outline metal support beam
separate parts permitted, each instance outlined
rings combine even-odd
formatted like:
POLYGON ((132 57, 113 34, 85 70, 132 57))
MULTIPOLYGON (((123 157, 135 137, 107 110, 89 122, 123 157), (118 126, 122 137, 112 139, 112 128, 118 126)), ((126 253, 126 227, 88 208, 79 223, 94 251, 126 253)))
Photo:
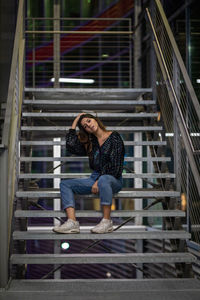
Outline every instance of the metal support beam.
POLYGON ((141 12, 141 0, 135 0, 134 3, 134 27, 138 26, 137 29, 136 30, 134 34, 134 75, 134 87, 141 87, 141 64, 139 60, 139 59, 141 55, 141 26, 139 26, 138 25, 139 20, 139 16, 141 12))
POLYGON ((190 78, 191 79, 192 79, 191 76, 191 24, 190 11, 190 7, 191 1, 189 0, 185 0, 185 4, 186 8, 185 7, 186 23, 185 29, 186 31, 186 43, 185 47, 186 51, 186 67, 188 74, 190 78))
MULTIPOLYGON (((135 162, 134 163, 134 169, 135 173, 142 173, 142 163, 141 161, 137 161, 135 162)), ((138 240, 134 243, 136 243, 136 252, 139 253, 143 253, 143 242, 142 240, 138 240)), ((134 157, 138 157, 141 158, 142 156, 142 146, 135 146, 134 149, 134 157)), ((136 198, 134 202, 135 208, 135 210, 142 210, 143 208, 143 201, 140 201, 140 199, 136 198)), ((142 188, 143 184, 142 180, 139 178, 135 178, 134 187, 137 188, 142 188)), ((134 133, 134 141, 142 142, 142 133, 134 133)), ((143 221, 144 220, 140 217, 138 215, 135 219, 135 224, 140 225, 142 225, 143 221)), ((143 278, 143 274, 140 270, 136 269, 136 278, 139 279, 143 278)), ((141 270, 143 268, 143 264, 139 264, 138 266, 141 270)))
MULTIPOLYGON (((54 198, 53 201, 53 205, 54 211, 60 211, 61 209, 61 199, 59 198, 54 198)), ((59 145, 54 145, 53 148, 53 156, 56 157, 61 157, 61 146, 59 145)), ((53 164, 54 168, 57 168, 54 170, 54 174, 60 174, 61 172, 61 167, 59 167, 60 162, 54 161, 53 164)), ((60 243, 59 241, 55 241, 54 244, 54 252, 55 254, 59 254, 60 252, 60 243)), ((53 181, 53 185, 54 189, 59 188, 60 184, 60 178, 54 178, 53 181)), ((54 279, 60 279, 61 277, 61 270, 59 269, 55 272, 54 273, 54 279)), ((54 225, 56 226, 60 225, 60 221, 55 218, 54 221, 54 225)), ((59 138, 54 138, 54 141, 61 141, 61 139, 59 138)), ((55 267, 55 268, 59 266, 57 265, 53 266, 55 267)))
MULTIPOLYGON (((181 144, 180 135, 180 131, 177 118, 178 118, 178 112, 175 103, 173 103, 173 114, 174 138, 174 172, 176 175, 175 181, 176 185, 176 190, 180 191, 181 189, 180 179, 181 177, 181 164, 180 157, 181 159, 180 150, 181 144)), ((180 69, 179 69, 175 55, 173 57, 173 82, 174 86, 177 96, 178 99, 180 99, 180 69)))
POLYGON ((8 180, 7 176, 8 172, 8 151, 6 148, 0 156, 0 210, 0 288, 1 288, 5 287, 8 281, 8 228, 8 195, 7 184, 8 180))
POLYGON ((60 71, 60 0, 54 0, 54 32, 57 32, 53 35, 54 43, 54 77, 55 79, 54 84, 54 88, 59 88, 60 84, 59 85, 60 71))

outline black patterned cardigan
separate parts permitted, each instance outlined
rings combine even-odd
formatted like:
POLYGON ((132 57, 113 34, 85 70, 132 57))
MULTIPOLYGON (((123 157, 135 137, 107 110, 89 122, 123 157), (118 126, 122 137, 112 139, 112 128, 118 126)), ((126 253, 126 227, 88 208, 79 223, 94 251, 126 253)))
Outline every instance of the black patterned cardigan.
MULTIPOLYGON (((124 158, 125 152, 124 144, 122 139, 118 132, 113 131, 103 144, 100 146, 96 137, 96 136, 92 135, 91 142, 92 140, 92 152, 90 156, 89 155, 89 160, 90 168, 95 171, 99 173, 99 177, 105 174, 111 175, 118 179, 121 177, 123 169, 124 158)), ((87 155, 84 145, 80 141, 77 134, 75 129, 69 129, 69 130, 66 136, 66 147, 68 151, 72 154, 83 156, 87 155)))

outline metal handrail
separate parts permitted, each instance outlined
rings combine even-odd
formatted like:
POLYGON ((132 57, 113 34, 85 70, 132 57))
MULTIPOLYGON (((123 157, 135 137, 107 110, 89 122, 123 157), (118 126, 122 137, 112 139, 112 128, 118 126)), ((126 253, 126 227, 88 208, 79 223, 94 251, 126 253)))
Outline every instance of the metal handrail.
POLYGON ((185 81, 186 86, 189 93, 199 119, 200 121, 200 104, 198 100, 195 92, 190 79, 184 63, 179 51, 178 47, 172 32, 168 22, 162 6, 160 2, 160 0, 154 0, 156 4, 161 16, 163 20, 163 23, 168 34, 168 36, 173 48, 175 56, 177 60, 181 71, 182 71, 183 77, 185 81))
MULTIPOLYGON (((187 128, 186 121, 185 123, 184 117, 181 110, 180 106, 175 90, 174 86, 170 77, 168 68, 164 58, 163 52, 162 52, 155 29, 153 25, 152 19, 150 15, 149 10, 150 9, 146 8, 147 15, 156 41, 156 44, 158 48, 159 54, 162 61, 163 66, 166 73, 167 79, 175 101, 176 105, 184 130, 185 135, 186 135, 192 151, 195 154, 199 154, 200 152, 200 148, 199 150, 195 150, 191 140, 190 134, 187 128)), ((197 113, 199 113, 200 115, 200 105, 195 101, 197 98, 195 92, 195 99, 193 103, 193 104, 196 103, 197 113)), ((188 85, 191 84, 189 77, 188 77, 189 81, 188 85)), ((185 68, 184 73, 187 73, 186 69, 185 68)))
POLYGON ((0 195, 1 209, 2 207, 0 218, 0 227, 5 229, 0 231, 0 240, 4 242, 1 243, 1 257, 0 280, 0 286, 4 287, 8 279, 8 261, 11 237, 11 232, 14 200, 16 189, 16 184, 18 165, 17 161, 18 153, 18 137, 20 125, 24 83, 24 51, 25 47, 24 32, 24 0, 19 0, 17 20, 12 59, 7 101, 2 137, 2 143, 5 146, 3 154, 1 154, 0 161, 3 167, 0 169, 1 181, 1 185, 3 188, 0 195))
POLYGON ((10 138, 11 123, 13 104, 13 98, 15 90, 16 73, 17 65, 19 64, 18 57, 20 54, 20 49, 23 50, 24 46, 24 41, 23 36, 22 38, 23 33, 23 12, 24 0, 19 0, 19 4, 17 20, 16 30, 14 42, 13 53, 11 67, 10 77, 9 82, 8 95, 6 107, 4 126, 3 127, 2 142, 4 145, 9 146, 10 138), (22 39, 23 39, 23 45, 20 44, 21 41, 22 43, 22 39))
MULTIPOLYGON (((151 16, 148 8, 146 8, 147 15, 152 29, 155 40, 154 44, 156 55, 157 55, 159 64, 160 64, 161 70, 168 86, 168 92, 172 94, 173 101, 174 101, 176 106, 179 118, 178 122, 180 130, 185 146, 185 147, 191 167, 199 194, 200 196, 200 186, 199 184, 200 180, 200 176, 194 157, 195 154, 199 154, 200 150, 195 150, 191 140, 190 134, 189 132, 183 116, 177 96, 175 91, 174 86, 170 77, 168 68, 157 36, 155 28, 153 24, 151 16)), ((198 114, 199 114, 200 110, 200 106, 196 97, 196 94, 194 98, 191 95, 195 94, 194 90, 192 86, 188 75, 177 47, 177 44, 175 48, 174 44, 176 44, 172 33, 170 29, 170 37, 173 42, 173 49, 176 48, 176 55, 179 59, 176 60, 181 63, 181 69, 184 73, 184 77, 187 81, 187 86, 192 99, 198 114)), ((159 2, 155 0, 156 4, 159 2)), ((163 23, 168 27, 165 23, 168 23, 166 22, 163 23)), ((163 9, 162 11, 164 16, 163 9)), ((169 27, 168 30, 169 33, 169 27)), ((160 4, 159 7, 160 9, 160 4)), ((165 21, 167 20, 162 20, 165 21)))
MULTIPOLYGON (((173 35, 161 4, 159 0, 152 0, 150 9, 146 9, 146 14, 150 25, 152 36, 152 44, 154 49, 155 57, 152 50, 150 53, 152 60, 154 63, 153 67, 152 82, 156 82, 155 89, 162 114, 165 127, 168 132, 173 132, 173 136, 168 139, 174 156, 174 171, 176 175, 175 186, 177 190, 181 192, 187 204, 186 211, 187 209, 187 230, 192 233, 191 238, 192 242, 200 244, 200 233, 191 229, 200 224, 199 211, 200 187, 200 168, 199 163, 200 145, 200 141, 198 137, 200 133, 200 106, 180 53, 177 46, 173 35), (154 62, 154 56, 156 59, 154 62)), ((182 197, 178 200, 177 205, 182 204, 182 197)))

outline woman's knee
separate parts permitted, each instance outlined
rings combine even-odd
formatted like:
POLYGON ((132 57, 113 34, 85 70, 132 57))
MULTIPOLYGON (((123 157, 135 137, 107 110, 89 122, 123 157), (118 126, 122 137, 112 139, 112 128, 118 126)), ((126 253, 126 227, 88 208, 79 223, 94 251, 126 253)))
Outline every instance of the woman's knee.
POLYGON ((122 186, 122 182, 120 180, 116 180, 112 175, 104 174, 106 175, 102 175, 99 179, 98 182, 98 186, 99 190, 104 189, 106 186, 106 188, 110 188, 112 189, 114 193, 116 193, 121 190, 122 186))
POLYGON ((60 189, 66 188, 66 187, 70 188, 71 187, 70 182, 70 180, 61 180, 60 185, 60 189))
POLYGON ((111 185, 111 179, 110 181, 111 177, 110 179, 111 176, 106 174, 105 175, 101 175, 99 179, 97 184, 100 189, 101 187, 106 185, 108 186, 111 185))

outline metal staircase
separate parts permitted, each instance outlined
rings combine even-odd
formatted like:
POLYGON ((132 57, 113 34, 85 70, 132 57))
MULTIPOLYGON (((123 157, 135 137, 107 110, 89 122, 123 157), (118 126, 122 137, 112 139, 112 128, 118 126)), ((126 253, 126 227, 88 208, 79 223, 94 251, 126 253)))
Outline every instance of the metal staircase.
MULTIPOLYGON (((24 1, 20 0, 11 74, 0 153, 1 180, 0 187, 2 191, 0 205, 0 236, 2 241, 0 257, 0 281, 2 289, 0 294, 5 299, 52 299, 86 300, 95 298, 109 300, 127 298, 156 300, 165 299, 198 299, 200 287, 198 280, 193 278, 192 265, 198 262, 196 257, 186 250, 191 238, 192 226, 196 224, 194 218, 190 229, 190 211, 181 210, 181 200, 183 196, 196 205, 199 189, 197 176, 198 146, 194 136, 187 142, 187 138, 192 133, 198 133, 198 129, 192 124, 189 133, 185 131, 184 117, 180 114, 181 108, 188 118, 185 108, 180 107, 167 72, 163 67, 158 47, 154 41, 155 50, 165 83, 170 82, 170 86, 163 84, 161 78, 156 88, 159 104, 153 98, 156 89, 145 88, 117 88, 24 88, 24 46, 23 9, 24 1), (75 117, 81 111, 90 112, 98 115, 108 129, 117 131, 123 136, 126 152, 123 175, 124 187, 119 193, 114 195, 111 216, 114 221, 114 232, 107 234, 91 234, 90 229, 102 216, 97 195, 76 196, 77 209, 75 214, 80 220, 81 234, 57 234, 51 231, 53 226, 65 220, 65 214, 61 209, 60 200, 59 181, 65 178, 89 177, 88 158, 72 156, 65 151, 65 135, 75 117), (166 129, 177 135, 173 138, 165 139, 166 129), (194 191, 188 192, 186 179, 188 175, 194 191), (67 250, 60 249, 63 242, 68 242, 72 247, 67 250), (194 150, 189 149, 193 141, 195 146, 194 150), (179 154, 183 168, 178 164, 179 154), (34 273, 29 272, 33 266, 34 273)), ((175 86, 178 94, 180 85, 179 77, 174 76, 175 86)), ((176 67, 173 61, 176 54, 168 60, 176 67)), ((199 107, 196 100, 192 98, 194 102, 194 107, 199 107)), ((155 0, 155 7, 160 6, 159 1, 155 0)), ((199 112, 192 107, 191 113, 199 112)), ((195 114, 194 120, 198 119, 195 114)))
MULTIPOLYGON (((155 102, 149 99, 151 89, 129 89, 125 90, 115 89, 84 89, 83 100, 81 90, 60 89, 25 89, 25 93, 32 93, 32 100, 24 100, 23 105, 20 145, 21 145, 19 161, 21 166, 18 176, 19 182, 16 194, 19 209, 15 211, 14 215, 19 222, 21 230, 13 230, 13 242, 24 241, 23 248, 25 253, 12 253, 10 261, 12 265, 47 264, 111 264, 192 263, 196 258, 188 253, 166 251, 166 253, 137 253, 103 253, 89 253, 27 253, 25 249, 27 249, 26 242, 30 240, 57 241, 70 240, 73 244, 73 240, 79 240, 81 251, 82 240, 94 240, 98 242, 105 240, 121 240, 132 241, 153 239, 162 240, 184 240, 190 238, 190 233, 183 231, 174 230, 173 226, 166 231, 164 225, 162 229, 135 226, 133 222, 130 226, 125 225, 111 234, 89 234, 89 228, 82 222, 81 234, 68 234, 60 235, 52 232, 52 226, 42 228, 35 225, 33 230, 28 222, 28 218, 60 218, 65 217, 65 212, 52 210, 35 210, 29 201, 34 198, 36 206, 47 199, 53 202, 55 198, 60 198, 59 188, 46 188, 33 187, 33 179, 35 183, 42 179, 87 177, 89 173, 60 172, 60 174, 51 173, 33 173, 32 162, 39 162, 43 164, 57 162, 63 162, 69 164, 78 161, 84 163, 87 170, 87 157, 66 156, 64 150, 61 157, 52 157, 52 147, 56 145, 62 147, 65 143, 64 139, 66 131, 81 108, 86 111, 91 110, 101 118, 109 130, 117 130, 123 134, 125 146, 129 154, 131 148, 138 147, 153 148, 156 156, 141 157, 125 156, 125 163, 130 167, 135 161, 151 164, 153 170, 164 170, 163 173, 155 171, 151 173, 146 172, 139 173, 135 170, 131 173, 123 173, 124 182, 131 179, 140 178, 148 183, 146 188, 129 187, 124 189, 113 197, 123 202, 136 199, 142 202, 146 199, 147 204, 156 199, 169 209, 149 210, 142 210, 125 211, 121 209, 112 212, 112 216, 121 220, 116 222, 116 226, 127 218, 131 219, 147 217, 159 217, 168 218, 173 225, 174 218, 183 217, 185 213, 177 209, 173 210, 168 207, 170 201, 175 203, 180 196, 180 193, 172 189, 175 174, 167 172, 166 163, 172 161, 170 157, 156 155, 163 152, 158 149, 165 147, 166 141, 147 139, 150 135, 160 137, 157 133, 162 131, 162 126, 156 122, 158 115, 155 111, 155 102), (37 152, 38 146, 51 155, 38 157, 32 156, 33 151, 37 152), (142 139, 134 142, 133 133, 142 132, 142 139), (141 94, 145 95, 143 100, 139 100, 141 94), (84 103, 84 98, 87 98, 87 103, 84 103), (54 137, 61 138, 55 141, 54 137), (118 124, 123 121, 123 125, 118 124), (139 106, 140 112, 137 112, 139 106)), ((101 217, 101 211, 81 210, 77 212, 77 217, 86 218, 87 223, 89 218, 101 217)), ((88 198, 92 202, 96 195, 76 196, 81 199, 83 205, 88 198)), ((92 279, 92 267, 90 271, 92 279)))

